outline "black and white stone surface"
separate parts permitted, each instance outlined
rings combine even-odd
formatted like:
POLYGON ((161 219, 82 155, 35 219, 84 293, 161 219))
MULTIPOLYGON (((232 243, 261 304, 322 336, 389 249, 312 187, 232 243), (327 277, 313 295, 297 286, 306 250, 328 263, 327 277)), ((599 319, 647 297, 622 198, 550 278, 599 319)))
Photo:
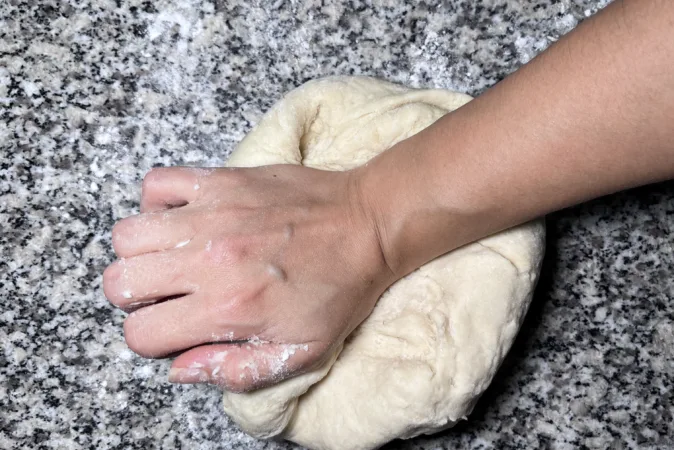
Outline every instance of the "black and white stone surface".
MULTIPOLYGON (((219 392, 213 387, 176 387, 165 381, 169 361, 147 361, 127 350, 120 332, 124 314, 109 305, 101 293, 101 272, 113 259, 109 232, 115 221, 138 210, 139 181, 150 167, 168 165, 222 165, 231 149, 282 93, 312 78, 336 74, 366 74, 414 86, 450 88, 476 95, 503 78, 606 3, 592 0, 376 1, 241 1, 3 0, 0 5, 0 345, 0 449, 96 448, 291 449, 293 444, 256 441, 242 433, 221 413, 219 392)), ((549 216, 549 246, 541 282, 526 324, 500 373, 468 422, 437 436, 392 443, 386 449, 674 448, 674 251, 674 184, 669 182, 609 197, 549 216)))

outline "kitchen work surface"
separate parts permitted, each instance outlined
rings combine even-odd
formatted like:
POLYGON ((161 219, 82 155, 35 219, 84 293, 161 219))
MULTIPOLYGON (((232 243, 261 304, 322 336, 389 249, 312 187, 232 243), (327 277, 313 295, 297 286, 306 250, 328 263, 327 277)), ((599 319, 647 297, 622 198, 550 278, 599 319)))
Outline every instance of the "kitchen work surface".
MULTIPOLYGON (((124 313, 113 308, 102 295, 101 272, 114 259, 109 231, 116 220, 137 212, 142 176, 155 165, 221 166, 234 146, 282 94, 308 80, 331 75, 369 75, 416 87, 438 87, 479 95, 605 5, 606 1, 481 1, 396 2, 202 1, 35 1, 5 0, 0 7, 0 344, 0 449, 26 448, 109 449, 299 449, 290 443, 257 441, 241 432, 222 412, 219 389, 211 386, 176 386, 166 383, 169 360, 149 361, 136 356, 125 345, 122 333, 124 313)), ((548 246, 539 286, 522 330, 502 368, 467 422, 437 435, 390 443, 385 449, 673 448, 674 438, 674 183, 668 182, 611 196, 548 216, 548 246)))

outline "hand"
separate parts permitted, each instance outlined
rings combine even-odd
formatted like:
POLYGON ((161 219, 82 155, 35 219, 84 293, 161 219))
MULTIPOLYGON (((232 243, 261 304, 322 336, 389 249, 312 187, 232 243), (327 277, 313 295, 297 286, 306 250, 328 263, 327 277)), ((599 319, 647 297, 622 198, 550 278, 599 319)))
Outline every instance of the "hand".
POLYGON ((144 178, 140 214, 120 221, 113 228, 113 246, 120 259, 106 269, 103 278, 105 296, 115 305, 131 313, 124 322, 125 340, 132 350, 144 357, 160 357, 180 353, 172 366, 168 380, 181 383, 210 382, 236 392, 259 388, 303 372, 322 362, 327 353, 369 315, 378 297, 394 279, 383 258, 376 227, 365 206, 355 172, 326 172, 288 164, 248 169, 204 169, 172 168, 154 169, 144 178))

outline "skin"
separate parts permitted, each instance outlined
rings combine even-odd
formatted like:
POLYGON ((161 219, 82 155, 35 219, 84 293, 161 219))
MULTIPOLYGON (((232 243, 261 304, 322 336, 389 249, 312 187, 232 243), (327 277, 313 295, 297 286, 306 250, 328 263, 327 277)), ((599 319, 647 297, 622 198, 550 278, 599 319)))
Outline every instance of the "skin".
POLYGON ((333 345, 340 342, 369 314, 381 293, 395 278, 386 268, 373 224, 362 208, 351 174, 308 169, 298 166, 272 166, 256 169, 219 169, 208 171, 179 168, 154 169, 144 178, 140 214, 118 222, 113 229, 113 247, 121 258, 104 271, 104 291, 112 303, 131 312, 123 326, 128 347, 144 357, 162 357, 183 351, 173 363, 174 370, 169 374, 173 382, 210 381, 236 392, 266 385, 320 364, 333 345), (138 302, 154 302, 168 297, 172 299, 144 306, 138 302), (254 339, 255 345, 240 343, 254 339), (203 345, 219 341, 227 344, 203 345), (311 186, 310 191, 296 187, 311 186))
POLYGON ((105 294, 113 304, 131 312, 123 326, 129 348, 145 357, 176 356, 168 380, 181 383, 209 382, 237 392, 260 388, 317 367, 371 311, 381 293, 394 281, 439 255, 480 238, 547 213, 609 193, 674 177, 674 3, 664 0, 617 1, 569 34, 527 65, 473 101, 374 159, 367 167, 339 173, 286 165, 249 169, 154 169, 144 179, 140 215, 121 220, 113 229, 113 245, 120 259, 106 269, 103 279, 105 294))

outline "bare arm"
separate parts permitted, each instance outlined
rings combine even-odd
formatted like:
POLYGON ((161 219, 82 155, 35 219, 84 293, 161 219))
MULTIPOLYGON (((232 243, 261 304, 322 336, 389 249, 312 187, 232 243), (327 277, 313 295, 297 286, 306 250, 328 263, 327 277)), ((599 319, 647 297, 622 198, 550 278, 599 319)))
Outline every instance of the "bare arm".
POLYGON ((386 261, 397 275, 405 274, 427 261, 453 248, 540 215, 609 193, 674 177, 674 2, 663 0, 625 0, 616 2, 566 36, 529 64, 466 106, 445 117, 429 128, 376 159, 363 173, 364 193, 376 220, 386 261), (448 236, 447 229, 456 230, 448 236))
POLYGON ((552 47, 534 61, 480 97, 372 161, 368 166, 348 172, 326 172, 295 166, 273 166, 251 169, 221 169, 205 171, 174 168, 153 170, 144 181, 140 215, 121 220, 113 231, 113 243, 120 259, 106 270, 103 279, 106 296, 116 305, 131 312, 124 325, 128 345, 146 358, 180 354, 173 363, 170 380, 183 383, 210 382, 238 392, 269 385, 314 367, 370 313, 381 293, 395 280, 438 255, 479 238, 543 214, 597 196, 674 176, 674 2, 663 0, 632 0, 617 2, 552 47), (242 341, 255 341, 256 345, 236 345, 242 341))

